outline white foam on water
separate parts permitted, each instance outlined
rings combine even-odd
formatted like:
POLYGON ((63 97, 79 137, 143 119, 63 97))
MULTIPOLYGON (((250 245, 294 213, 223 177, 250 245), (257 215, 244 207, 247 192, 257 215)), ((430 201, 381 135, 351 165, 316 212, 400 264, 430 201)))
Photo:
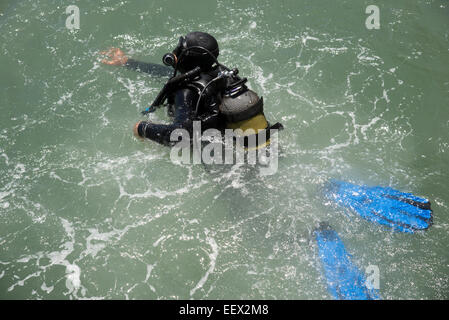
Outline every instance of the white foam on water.
POLYGON ((15 170, 16 174, 21 175, 26 171, 25 166, 25 165, 21 163, 17 163, 14 170, 15 170))
POLYGON ((68 92, 64 94, 60 97, 60 99, 55 103, 58 105, 63 105, 67 100, 71 101, 70 100, 73 94, 73 92, 68 92))
POLYGON ((153 270, 156 265, 156 263, 154 264, 147 264, 147 273, 145 278, 144 283, 146 283, 153 292, 156 292, 156 289, 152 285, 147 283, 151 275, 152 270, 153 270))
POLYGON ((315 104, 310 100, 306 98, 300 94, 294 92, 289 88, 285 91, 291 95, 295 97, 300 98, 300 100, 304 101, 305 102, 311 106, 315 106, 315 104))
MULTIPOLYGON (((120 185, 120 197, 126 196, 132 199, 147 198, 156 197, 160 199, 163 199, 169 196, 186 194, 191 192, 192 190, 192 186, 188 185, 185 186, 176 190, 170 191, 166 191, 160 190, 156 188, 153 190, 149 190, 145 192, 141 193, 135 193, 131 194, 126 192, 123 187, 124 186, 120 185)), ((201 185, 195 185, 195 188, 199 188, 200 186, 204 184, 203 182, 201 185)))
POLYGON ((307 74, 311 68, 315 66, 317 62, 316 61, 312 63, 308 64, 301 64, 301 62, 297 61, 295 61, 295 64, 296 68, 300 68, 305 70, 304 75, 308 75, 307 74))
MULTIPOLYGON (((12 285, 7 289, 9 293, 12 289, 13 291, 16 286, 23 286, 27 280, 35 277, 39 277, 41 275, 42 271, 41 272, 40 270, 33 273, 28 275, 28 276, 12 285)), ((14 276, 18 278, 20 277, 16 276, 14 276)))
POLYGON ((366 135, 366 131, 373 125, 377 123, 377 122, 383 120, 379 117, 374 117, 368 124, 364 125, 356 125, 362 130, 360 130, 365 139, 368 139, 366 135))
POLYGON ((132 105, 136 106, 137 108, 141 108, 142 105, 148 105, 150 102, 146 100, 152 95, 155 94, 155 90, 151 87, 149 87, 146 80, 132 80, 127 78, 117 77, 117 81, 121 84, 127 89, 128 95, 132 105))
MULTIPOLYGON (((1 157, 5 159, 5 163, 8 167, 9 165, 9 158, 7 154, 3 152, 0 154, 0 158, 1 157)), ((0 149, 0 151, 4 151, 2 150, 0 149)), ((0 137, 4 137, 2 136, 0 136, 0 137)), ((6 139, 6 136, 5 137, 6 139)))
POLYGON ((157 240, 153 243, 153 247, 157 247, 161 242, 163 242, 171 237, 171 235, 165 236, 167 235, 164 235, 162 236, 157 240))
MULTIPOLYGON (((193 289, 190 290, 190 296, 194 296, 192 295, 205 284, 210 274, 214 271, 217 257, 218 257, 218 246, 215 241, 213 237, 208 237, 207 236, 206 241, 211 247, 212 251, 209 255, 210 260, 210 264, 209 268, 204 275, 193 289)), ((206 230, 205 233, 208 234, 208 230, 206 230)))
POLYGON ((80 278, 81 272, 80 267, 75 264, 66 264, 66 286, 69 290, 69 294, 76 293, 80 287, 81 286, 81 282, 80 278))
POLYGON ((3 199, 4 198, 10 195, 12 192, 0 192, 0 203, 3 199))
POLYGON ((389 99, 387 94, 387 90, 384 89, 383 92, 383 96, 382 97, 384 98, 387 103, 391 102, 390 101, 390 99, 389 99))
POLYGON ((333 55, 338 55, 344 53, 346 53, 348 49, 347 47, 325 47, 321 48, 316 49, 321 52, 325 52, 330 53, 333 55))
POLYGON ((52 292, 54 288, 54 286, 47 287, 47 286, 44 281, 41 286, 41 290, 46 292, 48 294, 52 292))
POLYGON ((60 181, 62 182, 71 184, 72 182, 65 180, 59 176, 53 171, 51 171, 49 175, 49 177, 60 181))
MULTIPOLYGON (((40 270, 28 275, 23 279, 18 281, 9 287, 7 291, 12 291, 17 286, 23 286, 25 282, 29 279, 40 276, 48 267, 55 265, 61 265, 66 267, 66 286, 69 291, 68 294, 72 294, 76 295, 78 289, 82 287, 80 279, 81 270, 77 264, 68 262, 67 258, 74 250, 75 237, 74 229, 71 223, 67 219, 60 218, 63 227, 70 240, 64 243, 61 251, 55 251, 48 253, 40 252, 17 259, 16 262, 21 263, 27 263, 33 259, 39 260, 44 257, 50 259, 50 264, 45 266, 39 266, 40 270)), ((41 288, 48 293, 52 291, 54 287, 47 287, 44 282, 41 288)))
POLYGON ((308 45, 307 44, 308 39, 309 40, 316 41, 320 41, 320 39, 316 37, 310 36, 306 33, 305 35, 301 35, 301 41, 304 46, 308 45))
POLYGON ((156 263, 154 264, 147 264, 147 272, 144 282, 147 282, 149 278, 151 275, 152 270, 153 270, 156 265, 156 263))
POLYGON ((82 252, 81 256, 90 255, 94 257, 102 250, 106 247, 110 239, 120 234, 121 233, 116 230, 104 233, 99 233, 98 229, 92 228, 87 229, 90 233, 86 240, 86 249, 82 252), (92 242, 95 241, 95 243, 92 242))

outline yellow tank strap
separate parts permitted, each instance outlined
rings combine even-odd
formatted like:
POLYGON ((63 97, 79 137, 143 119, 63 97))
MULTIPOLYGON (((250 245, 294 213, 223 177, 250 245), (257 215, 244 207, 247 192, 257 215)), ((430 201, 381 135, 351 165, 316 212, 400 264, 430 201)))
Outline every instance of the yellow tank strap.
POLYGON ((268 123, 263 113, 260 113, 255 116, 249 119, 237 122, 231 123, 227 123, 227 128, 234 129, 232 130, 238 129, 242 129, 240 130, 245 131, 248 129, 252 129, 257 133, 262 130, 267 128, 268 127, 268 123))

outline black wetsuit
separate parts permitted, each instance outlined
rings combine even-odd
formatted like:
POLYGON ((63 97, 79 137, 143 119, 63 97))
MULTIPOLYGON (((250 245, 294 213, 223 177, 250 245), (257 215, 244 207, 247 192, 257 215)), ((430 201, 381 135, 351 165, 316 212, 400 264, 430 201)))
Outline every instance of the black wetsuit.
MULTIPOLYGON (((142 137, 144 137, 165 145, 171 145, 170 136, 175 129, 186 129, 191 135, 194 120, 200 120, 202 131, 211 128, 222 129, 223 123, 218 110, 221 97, 220 92, 225 84, 223 81, 216 81, 207 87, 199 105, 198 115, 195 119, 195 108, 201 91, 207 84, 211 80, 217 76, 220 70, 217 67, 207 72, 202 73, 193 81, 178 88, 168 95, 168 101, 172 106, 173 122, 167 125, 161 124, 157 124, 146 121, 141 121, 138 127, 138 134, 142 137)), ((149 63, 139 62, 129 58, 125 65, 127 68, 144 72, 160 76, 169 75, 171 69, 160 65, 149 63)))

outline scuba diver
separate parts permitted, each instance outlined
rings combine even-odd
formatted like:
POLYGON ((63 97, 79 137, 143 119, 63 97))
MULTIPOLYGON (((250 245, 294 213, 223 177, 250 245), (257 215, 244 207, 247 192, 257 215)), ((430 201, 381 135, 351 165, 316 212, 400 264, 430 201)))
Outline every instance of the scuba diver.
POLYGON ((154 112, 156 108, 164 105, 168 105, 168 114, 173 117, 173 122, 169 124, 158 124, 147 121, 140 121, 136 123, 133 130, 136 137, 149 139, 165 145, 172 145, 178 141, 170 141, 171 133, 177 129, 186 129, 191 135, 194 121, 201 121, 201 132, 211 128, 218 129, 222 133, 226 129, 239 129, 250 134, 243 134, 244 145, 247 147, 250 136, 255 136, 256 146, 268 145, 270 129, 283 129, 280 123, 270 126, 263 113, 263 99, 245 85, 247 79, 238 77, 238 69, 230 69, 218 62, 219 47, 215 38, 206 32, 191 32, 184 37, 180 37, 176 48, 170 53, 164 54, 162 61, 167 67, 155 64, 140 62, 127 57, 120 49, 114 48, 102 53, 108 55, 110 59, 103 59, 103 63, 111 65, 122 65, 128 68, 160 76, 168 74, 168 67, 172 67, 174 72, 157 96, 155 100, 142 114, 154 112))

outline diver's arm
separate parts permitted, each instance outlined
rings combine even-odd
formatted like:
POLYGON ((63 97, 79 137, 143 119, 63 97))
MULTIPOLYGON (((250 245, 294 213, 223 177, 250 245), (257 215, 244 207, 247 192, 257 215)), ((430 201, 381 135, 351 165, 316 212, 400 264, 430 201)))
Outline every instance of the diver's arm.
POLYGON ((112 48, 106 51, 100 53, 106 55, 110 58, 108 59, 104 59, 100 62, 110 65, 124 66, 130 69, 148 73, 152 75, 159 76, 169 76, 171 72, 170 68, 165 66, 152 63, 139 62, 126 56, 122 50, 118 48, 112 48))
POLYGON ((129 57, 124 65, 124 66, 129 69, 138 71, 158 76, 170 76, 172 72, 171 68, 166 66, 152 63, 141 62, 130 58, 129 57))
POLYGON ((181 89, 176 92, 175 97, 175 117, 173 123, 168 125, 160 124, 156 124, 146 121, 138 122, 134 128, 134 132, 137 136, 150 139, 161 144, 169 145, 177 141, 170 141, 170 134, 176 129, 186 129, 191 135, 193 126, 193 115, 192 111, 198 98, 198 93, 197 93, 190 89, 181 89))

